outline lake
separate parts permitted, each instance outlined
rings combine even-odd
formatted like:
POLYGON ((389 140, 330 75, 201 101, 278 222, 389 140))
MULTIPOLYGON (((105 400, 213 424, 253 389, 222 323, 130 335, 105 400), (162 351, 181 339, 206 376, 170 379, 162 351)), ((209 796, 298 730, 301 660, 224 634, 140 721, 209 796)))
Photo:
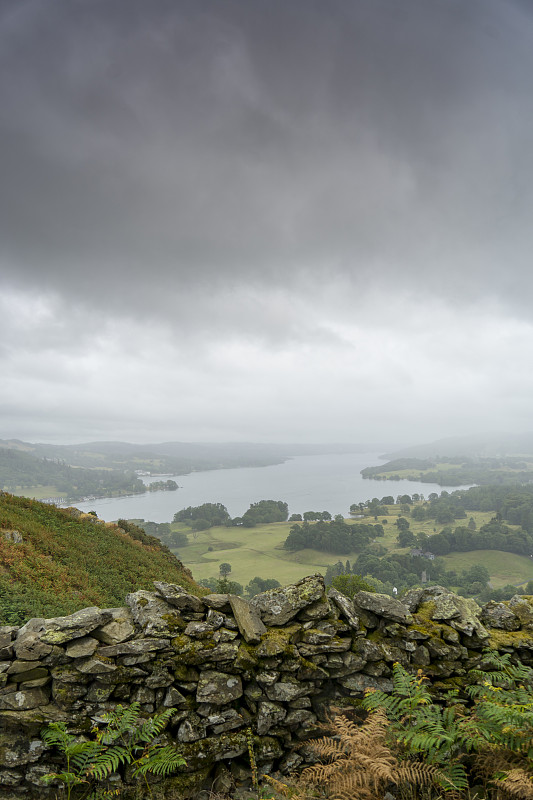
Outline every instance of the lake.
MULTIPOLYGON (((328 511, 333 515, 338 514, 348 517, 350 505, 382 496, 419 493, 426 497, 432 492, 440 493, 444 487, 433 484, 402 480, 398 481, 364 480, 359 472, 362 468, 385 463, 376 453, 364 454, 359 453, 307 456, 297 456, 277 465, 208 471, 170 477, 181 487, 176 491, 166 492, 162 491, 117 498, 107 498, 74 504, 85 512, 94 510, 99 518, 110 521, 120 518, 130 519, 135 518, 160 522, 171 522, 176 511, 185 507, 201 505, 206 502, 222 502, 232 517, 243 515, 251 503, 264 499, 282 500, 288 503, 290 513, 302 513, 307 510, 328 511)), ((146 478, 147 483, 161 478, 146 478)), ((449 491, 465 487, 451 487, 449 491)))

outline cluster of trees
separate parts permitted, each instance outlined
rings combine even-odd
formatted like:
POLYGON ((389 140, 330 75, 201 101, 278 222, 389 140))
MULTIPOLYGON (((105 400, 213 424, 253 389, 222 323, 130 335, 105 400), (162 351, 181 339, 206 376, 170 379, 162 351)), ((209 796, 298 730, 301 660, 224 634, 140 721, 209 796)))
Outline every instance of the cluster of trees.
POLYGON ((209 578, 201 580, 201 585, 217 593, 244 595, 250 598, 260 593, 280 586, 280 582, 275 579, 271 578, 264 579, 258 576, 253 577, 245 588, 239 583, 230 579, 231 567, 230 563, 222 562, 219 567, 220 574, 219 578, 209 578))
MULTIPOLYGON (((438 533, 431 535, 426 538, 414 537, 417 544, 438 555, 446 555, 452 552, 465 552, 475 550, 498 550, 528 556, 533 555, 533 536, 522 529, 518 530, 510 528, 494 517, 490 522, 480 527, 479 531, 473 530, 467 526, 452 527, 448 526, 438 533)), ((409 546, 401 543, 401 546, 409 546)))
POLYGON ((431 493, 422 505, 416 505, 410 512, 411 519, 419 521, 432 520, 437 525, 446 527, 430 536, 416 535, 409 530, 409 521, 401 516, 396 522, 399 530, 398 539, 400 546, 419 546, 439 555, 445 555, 451 552, 463 552, 481 549, 494 549, 528 556, 533 554, 533 486, 519 487, 482 486, 450 493, 444 491, 439 495, 431 493), (494 511, 494 517, 478 529, 472 516, 465 525, 452 527, 452 523, 466 518, 471 511, 494 511), (520 527, 511 529, 505 522, 520 527))
POLYGON ((278 522, 285 522, 288 518, 288 504, 282 501, 268 500, 262 500, 252 504, 251 503, 249 509, 240 518, 238 517, 233 520, 233 524, 237 525, 241 524, 245 527, 254 527, 257 525, 278 522))
POLYGON ((234 526, 241 525, 248 528, 261 524, 287 521, 288 515, 288 504, 282 501, 268 500, 263 500, 249 505, 249 509, 240 517, 231 518, 225 506, 220 503, 205 503, 199 506, 185 508, 175 513, 173 521, 185 523, 196 531, 206 530, 216 526, 234 526))
POLYGON ((177 483, 173 479, 169 479, 165 481, 155 481, 151 483, 146 486, 147 491, 174 491, 179 488, 177 483))
POLYGON ((337 515, 331 522, 321 521, 311 524, 307 521, 292 526, 288 536, 284 543, 284 548, 291 551, 296 551, 301 549, 310 548, 333 553, 348 553, 361 550, 366 546, 376 537, 384 534, 383 526, 379 524, 347 524, 341 515, 337 515))
POLYGON ((317 512, 319 511, 307 511, 302 514, 297 513, 293 514, 289 517, 289 522, 314 521, 328 521, 332 519, 331 513, 327 511, 317 512))
POLYGON ((221 526, 231 524, 231 518, 225 506, 220 503, 206 503, 195 507, 190 506, 179 511, 174 514, 173 523, 181 522, 184 523, 196 531, 206 530, 214 526, 221 526))
MULTIPOLYGON (((333 584, 334 577, 355 575, 374 587, 375 591, 392 594, 395 587, 399 594, 409 588, 420 585, 422 574, 425 573, 426 581, 452 588, 465 596, 478 595, 487 590, 490 577, 488 570, 481 565, 475 565, 459 573, 455 571, 446 571, 444 559, 427 560, 421 557, 413 557, 409 555, 394 554, 378 557, 371 552, 365 551, 359 555, 352 566, 348 560, 344 565, 341 561, 327 569, 325 582, 333 584)), ((512 595, 518 591, 513 587, 512 595)))

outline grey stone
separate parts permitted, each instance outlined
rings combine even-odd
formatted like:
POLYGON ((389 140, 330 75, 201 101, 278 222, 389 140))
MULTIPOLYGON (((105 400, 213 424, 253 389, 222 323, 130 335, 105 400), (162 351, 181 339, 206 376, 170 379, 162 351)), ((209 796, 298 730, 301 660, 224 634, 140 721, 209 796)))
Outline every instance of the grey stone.
MULTIPOLYGON (((212 638, 214 634, 215 630, 211 624, 207 621, 190 621, 187 625, 184 631, 184 635, 194 638, 212 638)), ((220 638, 215 636, 215 640, 220 638)))
POLYGON ((131 610, 135 623, 141 627, 145 636, 152 637, 171 637, 183 627, 183 622, 177 609, 169 604, 158 594, 142 590, 126 595, 126 602, 131 610))
POLYGON ((391 670, 388 666, 385 661, 381 661, 377 662, 369 662, 363 667, 362 671, 366 674, 371 675, 375 677, 390 676, 391 674, 391 670))
POLYGON ((352 644, 352 640, 347 638, 334 637, 322 644, 313 644, 299 643, 297 646, 299 652, 304 658, 321 653, 344 652, 350 650, 352 644))
POLYGON ((241 677, 211 670, 207 670, 201 673, 198 683, 196 698, 198 703, 205 702, 217 705, 223 705, 237 699, 242 696, 243 692, 241 677))
POLYGON ((410 612, 404 604, 388 595, 363 591, 359 591, 354 597, 353 601, 356 612, 358 608, 369 611, 379 617, 383 617, 399 623, 408 623, 413 621, 410 612))
POLYGON ((428 649, 423 645, 419 645, 415 650, 412 655, 412 663, 417 666, 423 667, 430 665, 431 659, 428 649))
POLYGON ((264 624, 268 626, 283 625, 287 623, 304 608, 313 604, 324 596, 324 583, 322 575, 316 574, 305 578, 290 586, 275 588, 259 594, 252 598, 251 603, 252 607, 258 611, 264 624))
POLYGON ((8 675, 14 675, 20 673, 28 672, 36 667, 36 662, 32 661, 14 660, 10 665, 7 670, 8 675))
MULTIPOLYGON (((87 687, 84 685, 54 680, 52 684, 52 696, 56 704, 62 707, 68 707, 87 694, 87 687)), ((94 682, 91 687, 95 685, 94 682)))
POLYGON ((230 595, 226 594, 221 594, 215 593, 203 597, 202 600, 204 604, 210 608, 222 611, 227 612, 231 610, 230 595))
POLYGON ((46 685, 50 682, 51 678, 49 674, 45 677, 37 678, 20 682, 19 686, 20 690, 25 690, 33 688, 37 688, 42 687, 46 685))
POLYGON ((215 735, 219 735, 229 730, 234 730, 244 725, 245 721, 242 715, 238 713, 235 709, 230 708, 223 711, 218 715, 214 715, 207 718, 208 726, 215 735))
POLYGON ((257 723, 257 731, 260 736, 267 734, 271 728, 281 722, 285 717, 287 713, 284 707, 277 703, 269 701, 263 701, 258 704, 257 723))
POLYGON ((0 786, 16 786, 22 782, 23 776, 19 773, 13 770, 0 770, 0 786))
POLYGON ((513 611, 504 604, 500 602, 491 601, 482 607, 481 616, 482 622, 492 627, 503 629, 509 631, 517 631, 520 627, 520 621, 513 611))
POLYGON ((370 688, 375 689, 379 689, 385 692, 391 692, 393 688, 392 680, 388 678, 378 678, 360 673, 338 679, 339 683, 352 693, 364 693, 364 691, 370 688))
POLYGON ((133 692, 131 696, 132 702, 138 702, 142 704, 149 703, 153 703, 155 700, 155 690, 146 686, 138 686, 133 692))
POLYGON ((66 654, 71 658, 76 658, 85 657, 93 655, 98 645, 98 641, 89 636, 74 640, 66 645, 66 654))
POLYGON ((183 707, 187 705, 187 701, 184 695, 179 692, 175 687, 169 687, 166 693, 163 701, 163 705, 165 708, 178 707, 183 707))
POLYGON ((106 645, 115 645, 129 640, 135 634, 135 628, 131 612, 128 607, 110 608, 112 618, 109 622, 95 630, 92 634, 98 640, 106 645))
POLYGON ((44 630, 39 633, 39 639, 47 644, 59 645, 84 636, 92 632, 96 628, 105 624, 110 621, 112 616, 110 610, 102 610, 96 607, 88 607, 68 616, 44 620, 44 630))
POLYGON ((187 743, 197 741, 206 737, 206 722, 193 712, 191 712, 185 720, 180 724, 176 738, 178 742, 187 743))
POLYGON ((29 738, 19 733, 7 732, 0 732, 0 766, 11 768, 33 763, 39 760, 47 748, 41 739, 29 738))
POLYGON ((143 639, 133 640, 126 642, 99 648, 98 655, 112 658, 121 655, 138 655, 155 652, 166 648, 170 646, 170 639, 167 638, 163 639, 149 638, 151 639, 143 639))
POLYGON ((328 597, 336 606, 353 630, 358 631, 360 627, 359 621, 359 617, 357 616, 353 602, 335 588, 331 587, 328 592, 328 597))
POLYGON ((265 688, 265 692, 269 700, 276 702, 288 702, 304 696, 308 694, 311 687, 310 688, 309 684, 301 683, 278 682, 265 688))
POLYGON ((309 710, 303 709, 295 709, 288 712, 284 720, 284 725, 290 726, 295 725, 300 725, 303 723, 316 722, 317 718, 315 714, 309 710))
POLYGON ((329 603, 323 597, 322 599, 303 609, 298 615, 298 619, 302 621, 315 621, 327 618, 331 615, 331 611, 329 603))
POLYGON ((262 621, 259 613, 244 599, 235 595, 230 595, 230 601, 232 610, 239 629, 246 642, 250 644, 258 644, 261 640, 262 635, 267 631, 266 627, 262 621))
POLYGON ((204 611, 204 605, 201 599, 189 593, 182 587, 178 585, 155 581, 154 585, 159 595, 169 604, 181 610, 200 612, 204 611))
POLYGON ((41 659, 52 652, 52 646, 41 641, 39 632, 33 631, 28 632, 18 636, 13 646, 13 649, 17 659, 32 661, 41 659))
POLYGON ((16 544, 19 544, 23 542, 23 536, 19 531, 15 530, 2 529, 1 532, 3 536, 6 541, 10 541, 16 544))
MULTIPOLYGON (((18 683, 27 682, 32 682, 32 681, 50 677, 49 671, 45 667, 34 666, 34 668, 11 675, 10 680, 18 683)), ((39 662, 29 662, 35 665, 39 662)))
POLYGON ((529 598, 517 595, 514 595, 508 603, 508 605, 511 610, 519 619, 523 627, 529 630, 533 628, 533 604, 529 598))
POLYGON ((272 670, 267 671, 265 670, 257 673, 255 677, 257 682, 262 685, 272 685, 278 681, 281 672, 272 670))
POLYGON ((44 787, 49 785, 48 781, 45 780, 45 776, 53 770, 53 765, 39 764, 35 764, 25 772, 25 780, 33 786, 44 787))
POLYGON ((310 629, 303 632, 301 639, 302 642, 306 644, 326 644, 330 642, 333 637, 331 633, 327 633, 319 630, 314 629, 310 629))
POLYGON ((113 672, 117 670, 117 666, 109 661, 104 661, 97 657, 90 657, 77 660, 75 666, 78 671, 92 675, 98 675, 113 672))
POLYGON ((108 700, 112 693, 114 688, 113 685, 108 685, 98 682, 93 682, 89 687, 85 696, 86 701, 92 703, 102 703, 108 700))
POLYGON ((14 692, 0 697, 0 710, 24 710, 33 709, 42 706, 47 705, 48 701, 48 694, 41 688, 27 690, 14 692))

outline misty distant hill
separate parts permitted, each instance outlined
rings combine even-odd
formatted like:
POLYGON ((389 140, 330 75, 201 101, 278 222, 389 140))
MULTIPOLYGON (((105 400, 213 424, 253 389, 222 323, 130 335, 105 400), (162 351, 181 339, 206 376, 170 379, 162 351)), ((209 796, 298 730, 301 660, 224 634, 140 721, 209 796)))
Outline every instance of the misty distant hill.
POLYGON ((49 459, 77 467, 122 470, 144 470, 152 473, 185 474, 190 472, 226 468, 264 466, 282 463, 293 456, 341 453, 378 452, 386 447, 383 443, 349 444, 275 444, 231 442, 222 443, 169 442, 150 444, 135 444, 124 442, 94 442, 72 445, 59 445, 24 442, 20 440, 0 440, 0 448, 21 452, 43 459, 49 459))
POLYGON ((412 446, 386 453, 383 457, 388 459, 411 458, 431 458, 436 459, 440 456, 444 457, 463 456, 472 458, 479 457, 490 457, 520 455, 533 455, 533 432, 517 434, 498 432, 492 433, 450 437, 436 440, 430 443, 412 446))

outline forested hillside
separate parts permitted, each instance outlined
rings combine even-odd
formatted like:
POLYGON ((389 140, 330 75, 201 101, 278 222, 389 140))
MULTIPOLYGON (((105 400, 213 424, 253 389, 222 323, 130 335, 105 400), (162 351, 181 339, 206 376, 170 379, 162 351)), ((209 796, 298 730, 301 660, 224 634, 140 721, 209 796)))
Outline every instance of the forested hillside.
POLYGON ((482 485, 499 484, 512 485, 530 483, 533 479, 533 456, 481 457, 472 458, 462 455, 458 456, 443 456, 436 459, 425 459, 406 457, 398 458, 381 465, 362 469, 361 474, 366 479, 396 481, 401 479, 437 484, 441 486, 458 486, 470 484, 478 484, 482 485))
POLYGON ((194 593, 200 592, 190 573, 174 555, 155 538, 147 535, 133 524, 126 524, 122 527, 101 521, 90 515, 84 515, 76 509, 61 509, 42 503, 0 492, 0 624, 19 624, 31 617, 50 617, 69 614, 78 609, 89 606, 113 607, 123 605, 125 595, 140 588, 152 589, 153 580, 162 580, 185 586, 194 593))
POLYGON ((89 469, 72 466, 65 462, 37 456, 25 451, 0 447, 0 489, 24 492, 25 489, 34 489, 38 487, 52 487, 55 493, 71 500, 78 500, 89 495, 100 496, 116 496, 146 492, 146 488, 143 482, 132 472, 108 469, 89 469))

